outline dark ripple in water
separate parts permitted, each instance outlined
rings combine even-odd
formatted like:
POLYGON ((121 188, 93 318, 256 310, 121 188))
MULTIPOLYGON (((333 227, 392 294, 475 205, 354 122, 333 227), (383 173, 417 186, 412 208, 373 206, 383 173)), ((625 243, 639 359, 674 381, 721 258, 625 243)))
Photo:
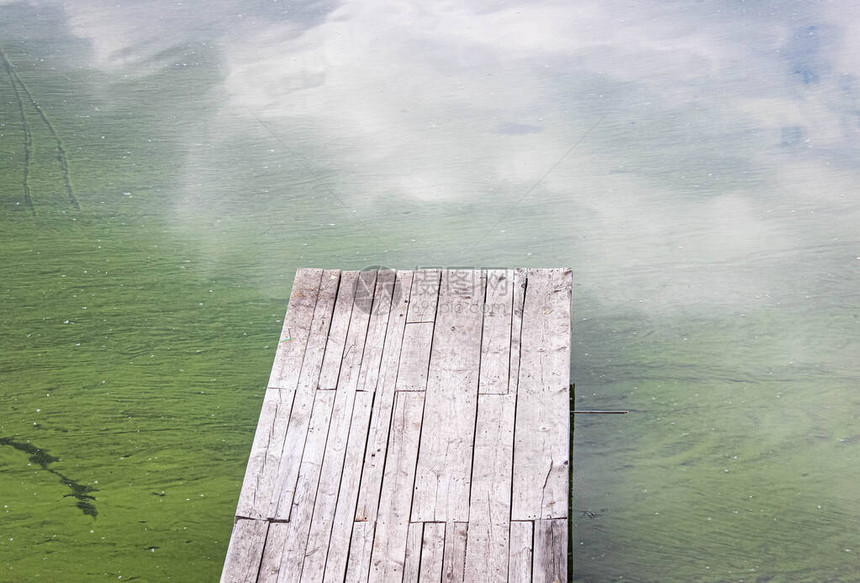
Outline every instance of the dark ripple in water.
POLYGON ((82 484, 49 467, 49 465, 61 459, 30 443, 18 442, 4 436, 0 441, 0 445, 8 446, 28 454, 30 462, 38 465, 44 470, 58 477, 63 484, 70 488, 72 492, 64 495, 64 497, 74 497, 77 501, 76 505, 84 514, 96 519, 98 512, 93 502, 97 499, 90 493, 98 490, 91 486, 82 484))

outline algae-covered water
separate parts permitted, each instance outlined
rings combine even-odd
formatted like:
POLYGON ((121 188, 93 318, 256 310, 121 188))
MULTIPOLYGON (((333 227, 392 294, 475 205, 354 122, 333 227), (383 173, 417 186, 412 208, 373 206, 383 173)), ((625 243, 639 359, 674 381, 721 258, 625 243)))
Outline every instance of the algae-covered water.
POLYGON ((295 268, 422 267, 573 266, 575 276, 573 366, 577 408, 628 408, 629 416, 576 417, 574 464, 574 581, 860 582, 860 191, 860 54, 853 30, 860 17, 847 3, 701 1, 648 6, 620 2, 458 3, 218 1, 212 2, 0 1, 0 563, 0 581, 213 581, 219 576, 240 485, 295 268))

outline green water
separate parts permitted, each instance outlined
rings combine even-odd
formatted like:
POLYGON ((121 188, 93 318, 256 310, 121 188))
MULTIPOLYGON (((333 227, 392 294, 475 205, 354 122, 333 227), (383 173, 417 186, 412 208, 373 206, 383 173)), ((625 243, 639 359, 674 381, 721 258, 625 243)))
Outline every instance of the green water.
MULTIPOLYGON (((575 276, 573 367, 577 408, 629 408, 627 417, 576 417, 573 578, 579 581, 859 581, 860 451, 860 277, 856 104, 860 102, 839 20, 850 15, 795 7, 773 15, 733 4, 691 4, 673 14, 644 10, 606 21, 631 33, 565 52, 563 17, 533 7, 534 37, 505 3, 461 9, 434 6, 420 13, 363 4, 223 3, 196 4, 0 3, 0 45, 9 63, 0 75, 0 581, 217 581, 293 274, 299 265, 357 269, 370 265, 472 267, 571 265, 575 276), (750 56, 745 68, 689 48, 710 35, 750 56), (682 25, 722 18, 735 25, 700 38, 682 25), (760 56, 781 45, 794 61, 781 70, 760 56), (736 42, 729 29, 760 26, 759 33, 736 42), (810 35, 807 24, 822 32, 819 44, 791 44, 810 35), (634 34, 640 21, 656 28, 644 36, 634 34)), ((586 39, 590 15, 571 30, 586 39)))

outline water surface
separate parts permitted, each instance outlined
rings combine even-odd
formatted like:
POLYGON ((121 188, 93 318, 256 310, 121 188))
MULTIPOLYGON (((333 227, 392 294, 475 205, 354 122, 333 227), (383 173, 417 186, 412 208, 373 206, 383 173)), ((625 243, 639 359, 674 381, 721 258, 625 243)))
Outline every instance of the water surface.
POLYGON ((466 3, 322 2, 2 1, 0 7, 0 286, 0 513, 0 581, 216 580, 295 268, 572 266, 575 277, 573 367, 577 408, 629 408, 630 416, 577 418, 575 434, 574 579, 578 581, 855 581, 860 550, 860 423, 860 349, 859 58, 856 11, 842 3, 701 1, 649 7, 619 2, 466 3))

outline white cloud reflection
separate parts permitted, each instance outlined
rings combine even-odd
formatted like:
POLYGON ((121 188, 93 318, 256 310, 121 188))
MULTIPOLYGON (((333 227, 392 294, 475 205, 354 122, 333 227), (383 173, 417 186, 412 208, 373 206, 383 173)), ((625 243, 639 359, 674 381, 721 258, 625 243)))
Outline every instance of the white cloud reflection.
MULTIPOLYGON (((254 110, 282 129, 299 120, 324 142, 346 145, 344 159, 326 161, 344 173, 348 193, 361 200, 385 193, 422 200, 485 200, 492 211, 517 199, 605 112, 606 124, 542 183, 541 191, 567 196, 573 204, 560 206, 573 230, 610 232, 628 228, 629 252, 596 237, 589 255, 605 259, 599 265, 624 270, 643 264, 706 265, 827 240, 834 235, 853 236, 849 221, 857 219, 856 205, 845 200, 843 190, 856 175, 856 164, 845 165, 858 148, 857 88, 845 13, 799 3, 754 13, 742 3, 703 3, 635 8, 623 2, 550 2, 506 5, 422 4, 360 1, 346 3, 303 36, 272 42, 277 24, 252 40, 232 39, 225 45, 230 71, 226 85, 233 108, 254 110), (809 217, 791 218, 793 205, 808 208, 836 204, 849 219, 825 223, 809 217), (797 174, 801 173, 808 187, 798 193, 797 174), (354 167, 362 168, 360 180, 347 178, 354 167), (531 132, 503 131, 519 126, 532 128, 531 132)), ((743 292, 763 288, 768 274, 749 274, 733 284, 743 292)))
MULTIPOLYGON (((335 5, 284 8, 276 2, 190 4, 159 2, 123 4, 69 0, 63 3, 75 34, 92 40, 98 67, 120 69, 147 62, 161 50, 196 37, 217 42, 225 67, 222 120, 246 119, 245 129, 257 127, 251 111, 296 147, 322 173, 336 177, 335 189, 362 213, 381 197, 416 203, 476 203, 487 217, 483 230, 520 198, 605 113, 605 122, 535 190, 530 199, 552 201, 552 225, 571 232, 565 248, 535 254, 536 263, 574 263, 582 275, 616 281, 615 291, 599 295, 628 303, 644 293, 672 302, 718 303, 731 296, 743 297, 784 284, 786 272, 750 268, 728 285, 718 283, 737 265, 836 240, 856 239, 854 224, 860 223, 854 194, 860 153, 859 46, 852 29, 860 15, 835 3, 788 2, 773 7, 742 2, 701 2, 633 5, 624 1, 414 3, 389 0, 354 0, 335 5), (693 270, 695 287, 665 282, 655 271, 693 270), (642 266, 651 266, 647 279, 635 275, 642 266)), ((511 244, 523 246, 540 227, 522 206, 503 221, 511 244)), ((488 243, 500 245, 496 232, 488 243)))
MULTIPOLYGON (((496 7, 409 3, 364 1, 347 3, 334 11, 326 22, 295 38, 276 23, 264 24, 252 38, 230 37, 224 40, 229 70, 226 87, 235 108, 261 112, 268 120, 304 118, 325 135, 354 143, 362 152, 357 162, 374 166, 390 161, 391 153, 421 162, 429 153, 451 161, 470 157, 466 153, 492 151, 485 170, 537 165, 523 180, 529 179, 599 114, 607 111, 617 119, 664 114, 688 118, 689 135, 664 135, 672 149, 685 137, 694 147, 748 155, 766 145, 854 149, 857 129, 842 118, 857 112, 839 110, 855 82, 850 72, 836 69, 841 61, 853 65, 840 23, 833 14, 800 14, 784 20, 773 14, 726 14, 713 3, 640 10, 631 15, 627 3, 545 3, 496 7), (530 159, 542 147, 493 133, 505 124, 523 124, 544 130, 539 141, 549 158, 530 159), (696 132, 702 125, 720 142, 702 145, 696 132), (754 143, 737 134, 741 127, 759 139, 754 143)), ((421 190, 402 194, 433 198, 445 194, 421 190)), ((649 137, 647 148, 663 148, 658 135, 649 137)), ((445 182, 456 186, 462 175, 445 182)), ((380 173, 393 174, 388 166, 380 173)))

